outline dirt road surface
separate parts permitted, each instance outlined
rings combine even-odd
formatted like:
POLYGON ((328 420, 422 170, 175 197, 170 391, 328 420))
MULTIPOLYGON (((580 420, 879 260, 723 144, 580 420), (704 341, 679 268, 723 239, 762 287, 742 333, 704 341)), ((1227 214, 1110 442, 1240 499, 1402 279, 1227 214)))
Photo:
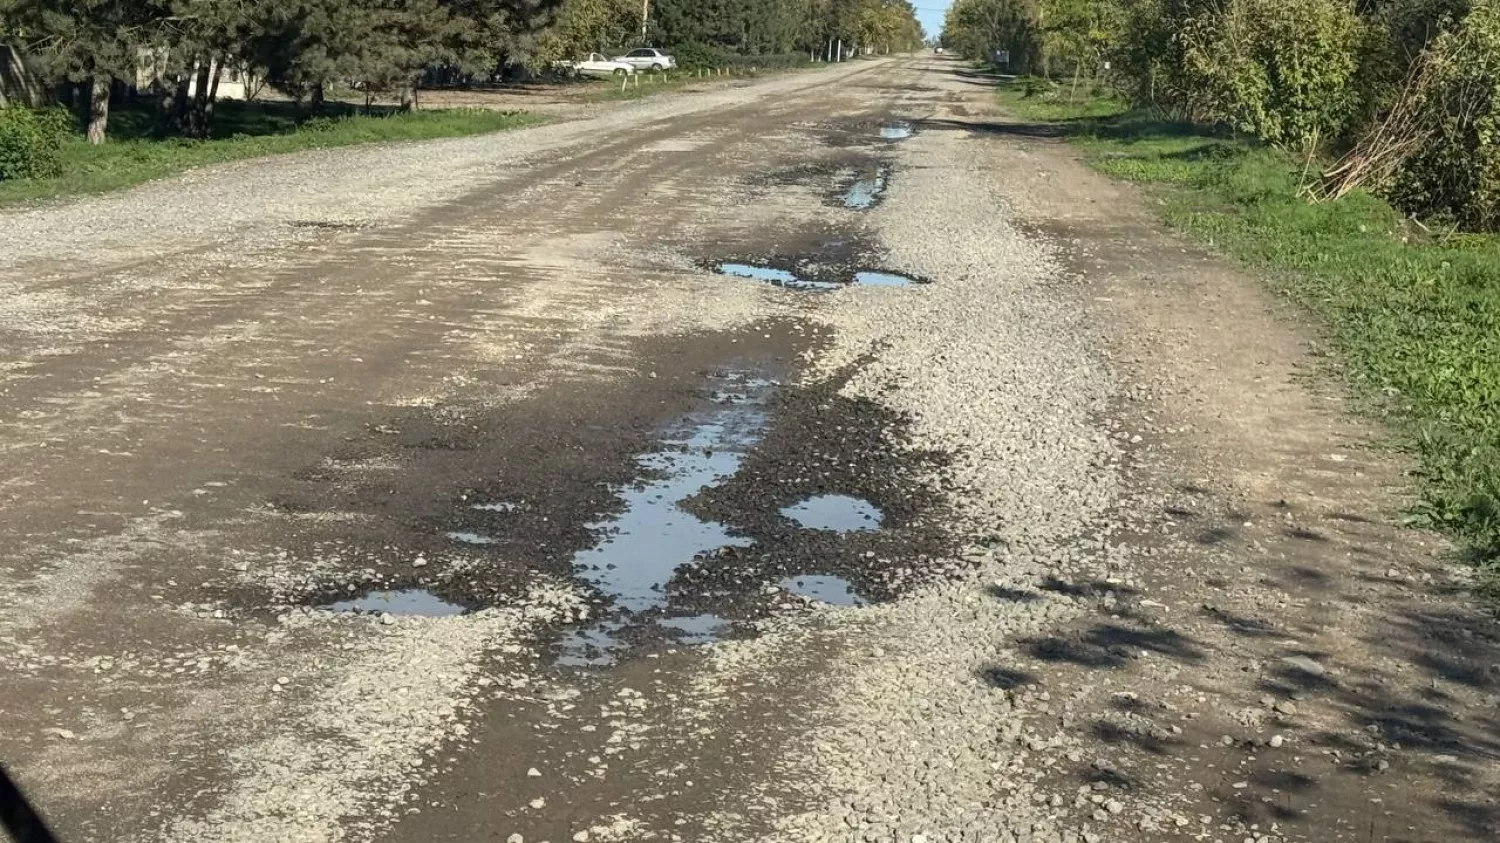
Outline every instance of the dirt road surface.
POLYGON ((217 167, 109 196, 0 212, 0 759, 67 841, 859 841, 1032 841, 1492 841, 1500 830, 1500 647, 1496 626, 1434 536, 1399 527, 1411 480, 1376 430, 1348 415, 1313 332, 1250 277, 1159 227, 1145 198, 1095 176, 1044 130, 997 114, 990 89, 941 59, 882 60, 622 104, 524 131, 460 140, 330 151, 217 167))

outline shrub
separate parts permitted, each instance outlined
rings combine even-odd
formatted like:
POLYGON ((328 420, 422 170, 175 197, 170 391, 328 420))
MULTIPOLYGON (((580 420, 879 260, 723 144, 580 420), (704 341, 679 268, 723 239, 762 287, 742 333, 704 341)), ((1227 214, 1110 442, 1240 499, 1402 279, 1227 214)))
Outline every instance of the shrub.
POLYGON ((1352 6, 1343 0, 1231 0, 1218 11, 1185 20, 1182 32, 1184 85, 1190 114, 1196 119, 1221 124, 1278 145, 1305 148, 1341 132, 1355 104, 1351 82, 1357 68, 1361 28, 1352 6))
POLYGON ((1425 63, 1416 106, 1425 142, 1406 162, 1392 191, 1392 198, 1403 207, 1420 215, 1452 219, 1470 230, 1500 230, 1500 1, 1477 2, 1460 26, 1433 39, 1423 56, 1425 63))
POLYGON ((61 148, 71 133, 72 121, 67 112, 61 109, 34 110, 22 108, 2 108, 0 112, 0 181, 14 179, 55 177, 62 173, 61 148))

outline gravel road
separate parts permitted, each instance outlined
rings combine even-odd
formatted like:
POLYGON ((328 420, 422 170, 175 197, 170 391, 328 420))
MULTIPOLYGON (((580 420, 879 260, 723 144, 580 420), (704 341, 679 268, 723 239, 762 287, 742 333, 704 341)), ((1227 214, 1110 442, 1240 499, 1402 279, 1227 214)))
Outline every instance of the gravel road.
POLYGON ((986 83, 943 60, 903 57, 659 97, 498 136, 319 152, 206 169, 114 195, 0 212, 0 543, 1 760, 67 841, 820 841, 977 842, 1490 840, 1500 833, 1500 630, 1435 537, 1400 526, 1407 470, 1318 374, 1317 335, 1245 274, 1160 228, 1146 198, 1097 177, 1043 130, 999 115, 986 83))

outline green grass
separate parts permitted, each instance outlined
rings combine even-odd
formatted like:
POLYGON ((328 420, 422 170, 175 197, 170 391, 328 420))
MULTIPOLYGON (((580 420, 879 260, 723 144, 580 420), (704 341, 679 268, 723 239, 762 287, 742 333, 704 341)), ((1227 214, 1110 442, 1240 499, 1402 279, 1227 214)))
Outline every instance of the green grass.
POLYGON ((1095 167, 1113 177, 1151 186, 1169 222, 1263 272, 1276 290, 1320 317, 1351 381, 1369 409, 1392 423, 1401 443, 1419 458, 1423 497, 1413 519, 1449 531, 1463 543, 1492 586, 1500 580, 1500 237, 1432 232, 1408 220, 1377 198, 1360 192, 1335 202, 1311 203, 1300 196, 1306 163, 1247 141, 1126 111, 1118 101, 1065 104, 1025 96, 1015 83, 1001 87, 1002 104, 1023 118, 1058 122, 1095 167))
POLYGON ((80 136, 69 141, 64 147, 64 174, 58 178, 0 181, 0 204, 73 195, 98 193, 127 187, 203 165, 309 149, 377 142, 418 140, 488 133, 537 123, 538 117, 523 113, 470 110, 425 111, 361 115, 351 108, 332 105, 325 113, 310 120, 289 103, 220 103, 212 138, 206 140, 156 139, 150 136, 152 121, 149 111, 137 108, 118 108, 110 119, 110 141, 98 147, 88 145, 80 136))

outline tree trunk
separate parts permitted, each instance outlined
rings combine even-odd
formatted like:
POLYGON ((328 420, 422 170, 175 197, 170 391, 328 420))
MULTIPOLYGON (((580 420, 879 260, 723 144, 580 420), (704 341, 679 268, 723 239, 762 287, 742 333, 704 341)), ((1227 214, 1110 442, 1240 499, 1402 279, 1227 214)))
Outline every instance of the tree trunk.
POLYGON ((195 73, 194 88, 191 109, 188 122, 188 134, 193 137, 202 138, 207 136, 208 128, 207 123, 210 107, 210 87, 212 80, 212 59, 206 56, 199 60, 195 73))
POLYGON ((191 81, 191 76, 185 73, 176 79, 176 86, 173 93, 172 114, 170 125, 171 131, 178 133, 185 132, 187 127, 191 81))
POLYGON ((403 112, 409 112, 415 110, 417 105, 415 84, 411 84, 403 87, 400 94, 400 110, 403 112))
POLYGON ((91 79, 87 119, 87 139, 90 144, 99 145, 105 142, 109 110, 111 79, 107 76, 97 76, 91 79))
POLYGON ((310 98, 310 107, 314 112, 318 112, 322 110, 325 104, 325 91, 323 83, 317 83, 312 88, 310 98))

